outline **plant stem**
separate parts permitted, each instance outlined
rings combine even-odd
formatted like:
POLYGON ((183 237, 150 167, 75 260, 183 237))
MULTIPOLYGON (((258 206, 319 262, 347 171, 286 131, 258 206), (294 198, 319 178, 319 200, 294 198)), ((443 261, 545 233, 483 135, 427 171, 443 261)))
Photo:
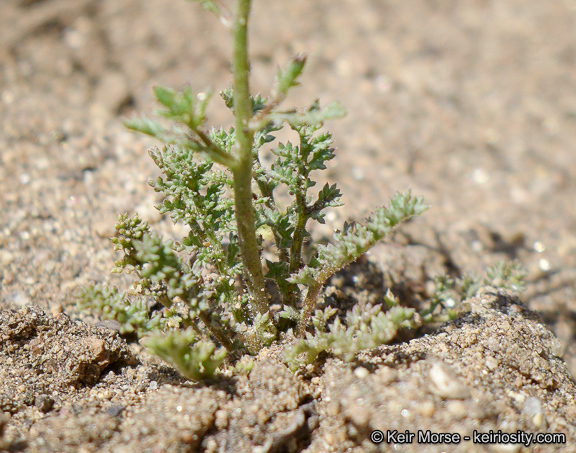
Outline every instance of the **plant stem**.
POLYGON ((302 250, 306 225, 308 218, 306 211, 306 188, 300 184, 299 190, 295 193, 296 201, 296 208, 297 214, 296 223, 293 236, 293 240, 290 251, 290 263, 289 270, 290 274, 296 273, 302 266, 302 250))
POLYGON ((250 129, 248 125, 253 114, 252 101, 250 97, 249 80, 250 68, 248 54, 248 40, 247 31, 248 21, 251 5, 251 0, 237 0, 236 15, 234 27, 233 73, 234 81, 234 108, 236 120, 236 127, 237 163, 232 169, 234 181, 235 207, 241 254, 247 277, 248 289, 253 299, 253 307, 258 313, 265 314, 268 310, 269 304, 261 262, 255 227, 255 215, 252 200, 252 150, 254 133, 250 129))
POLYGON ((235 350, 235 346, 226 334, 221 328, 216 326, 212 323, 208 314, 201 312, 198 316, 205 326, 210 332, 222 345, 226 350, 230 352, 235 350))
POLYGON ((296 331, 296 338, 304 338, 305 336, 307 325, 313 309, 315 307, 318 296, 323 287, 324 281, 316 283, 315 285, 309 287, 308 290, 301 313, 301 317, 298 323, 296 331))
MULTIPOLYGON (((281 278, 285 283, 278 286, 282 295, 282 300, 284 304, 294 307, 296 307, 296 300, 298 292, 298 286, 287 281, 291 273, 288 269, 284 276, 276 278, 279 283, 281 278)), ((258 178, 257 176, 253 176, 257 183, 263 197, 268 198, 265 203, 266 207, 272 211, 279 212, 279 210, 275 202, 272 186, 268 183, 266 178, 270 178, 268 175, 263 178, 258 178)), ((290 258, 289 249, 283 246, 283 240, 276 228, 272 228, 275 242, 278 252, 279 261, 285 263, 290 263, 290 258)), ((256 165, 260 166, 259 160, 256 165)))
POLYGON ((206 147, 206 151, 212 160, 228 167, 233 167, 236 163, 235 158, 222 149, 211 140, 206 132, 199 128, 195 128, 195 132, 206 147))

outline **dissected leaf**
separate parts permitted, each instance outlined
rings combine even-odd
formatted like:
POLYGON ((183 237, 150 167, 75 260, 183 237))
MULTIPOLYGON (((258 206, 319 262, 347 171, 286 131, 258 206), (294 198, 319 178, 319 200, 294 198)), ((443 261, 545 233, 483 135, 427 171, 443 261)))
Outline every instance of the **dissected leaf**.
POLYGON ((190 379, 197 381, 213 377, 216 370, 226 356, 226 350, 222 348, 216 350, 216 345, 212 342, 199 339, 197 333, 191 329, 185 330, 172 330, 165 334, 157 333, 146 337, 144 344, 150 351, 172 365, 184 376, 190 379))
POLYGON ((277 72, 277 90, 280 94, 285 96, 290 88, 299 85, 297 80, 301 73, 306 62, 306 57, 302 55, 298 55, 292 59, 284 70, 280 69, 277 72))

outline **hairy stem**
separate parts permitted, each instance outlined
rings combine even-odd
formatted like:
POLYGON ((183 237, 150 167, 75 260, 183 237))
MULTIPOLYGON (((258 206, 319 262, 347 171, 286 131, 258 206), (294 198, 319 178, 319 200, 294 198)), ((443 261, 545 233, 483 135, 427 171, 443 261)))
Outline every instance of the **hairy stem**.
POLYGON ((306 331, 306 329, 309 319, 316 304, 316 301, 320 292, 323 288, 324 282, 319 282, 314 285, 309 287, 308 290, 301 313, 301 317, 298 323, 296 331, 296 338, 304 338, 306 331))
POLYGON ((205 132, 199 128, 195 128, 194 131, 205 146, 205 150, 212 160, 228 167, 233 167, 237 163, 233 156, 229 154, 213 142, 205 132))
POLYGON ((238 147, 237 164, 232 167, 234 182, 235 206, 241 254, 247 276, 248 289, 253 299, 253 306, 258 313, 265 314, 268 310, 269 304, 261 262, 255 227, 255 215, 252 200, 252 150, 254 133, 249 129, 248 125, 253 113, 249 85, 249 71, 247 24, 251 6, 251 0, 237 0, 236 16, 234 27, 233 73, 234 79, 234 108, 236 120, 236 143, 238 147))
POLYGON ((290 265, 289 270, 290 274, 296 273, 301 268, 302 254, 302 250, 306 225, 308 218, 306 214, 306 192, 300 187, 296 193, 297 217, 290 253, 290 265))
POLYGON ((228 336, 220 327, 216 326, 212 323, 208 314, 201 311, 198 316, 205 326, 210 332, 222 345, 226 350, 230 352, 235 350, 235 346, 232 342, 228 336))

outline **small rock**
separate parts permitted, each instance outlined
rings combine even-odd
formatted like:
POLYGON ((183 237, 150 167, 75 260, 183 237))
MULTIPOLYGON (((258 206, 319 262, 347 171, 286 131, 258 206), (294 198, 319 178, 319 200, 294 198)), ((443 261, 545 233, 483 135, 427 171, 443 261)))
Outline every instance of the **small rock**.
POLYGON ((38 395, 35 399, 34 404, 41 412, 46 413, 52 410, 54 404, 54 400, 50 397, 46 395, 38 395))
POLYGON ((499 453, 514 453, 519 452, 522 446, 522 444, 494 444, 490 445, 490 451, 491 451, 499 453))
POLYGON ((543 412, 541 403, 539 399, 534 397, 530 397, 525 400, 523 406, 522 411, 528 418, 532 420, 536 428, 542 428, 545 423, 545 417, 543 412))
POLYGON ((354 374, 360 379, 364 379, 369 375, 369 371, 365 368, 360 366, 361 367, 357 367, 354 371, 354 374))
POLYGON ((429 373, 429 377, 431 381, 429 387, 431 392, 441 397, 453 399, 464 399, 468 397, 470 393, 468 388, 459 380, 453 367, 447 365, 443 363, 436 363, 431 369, 429 373))
POLYGON ((116 417, 124 410, 125 410, 126 406, 122 405, 115 405, 108 407, 105 411, 105 413, 111 416, 116 417))

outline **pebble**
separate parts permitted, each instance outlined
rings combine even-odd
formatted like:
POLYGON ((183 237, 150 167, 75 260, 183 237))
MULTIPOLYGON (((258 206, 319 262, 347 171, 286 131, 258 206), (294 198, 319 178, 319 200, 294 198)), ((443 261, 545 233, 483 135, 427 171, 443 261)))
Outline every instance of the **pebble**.
POLYGON ((435 363, 432 367, 429 373, 430 383, 429 387, 431 392, 441 397, 453 399, 466 399, 470 394, 469 389, 459 380, 454 369, 450 366, 443 363, 435 363))
POLYGON ((111 416, 116 417, 123 411, 127 408, 123 405, 115 405, 108 407, 105 411, 105 413, 111 416))
POLYGON ((358 367, 354 370, 354 374, 360 379, 364 379, 369 375, 369 371, 366 368, 362 367, 358 367))
POLYGON ((435 411, 435 406, 433 402, 431 401, 424 401, 417 409, 417 410, 421 416, 428 418, 430 418, 434 415, 435 411))
POLYGON ((490 450, 494 452, 501 453, 514 453, 519 452, 522 446, 522 444, 493 444, 491 445, 490 446, 490 450))
POLYGON ((539 399, 534 397, 530 397, 525 400, 523 406, 522 411, 534 424, 538 428, 543 427, 545 423, 545 419, 541 403, 539 399))
POLYGON ((486 357, 485 361, 487 368, 493 371, 494 370, 498 367, 499 363, 499 361, 495 358, 491 356, 487 356, 489 357, 486 357))
POLYGON ((0 250, 0 264, 4 265, 5 266, 13 262, 15 258, 14 254, 8 251, 4 250, 0 250))

